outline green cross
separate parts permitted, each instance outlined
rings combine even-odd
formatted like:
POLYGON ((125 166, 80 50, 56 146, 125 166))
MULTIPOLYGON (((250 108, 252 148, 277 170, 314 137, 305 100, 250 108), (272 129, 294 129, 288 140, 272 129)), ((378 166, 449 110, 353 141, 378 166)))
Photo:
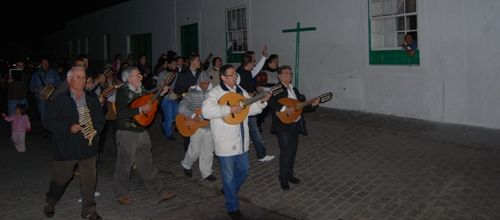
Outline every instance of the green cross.
POLYGON ((300 49, 300 32, 309 31, 315 31, 316 29, 316 27, 311 27, 301 28, 300 26, 300 22, 297 22, 297 27, 294 29, 286 29, 282 30, 282 33, 296 32, 296 51, 295 66, 294 87, 297 87, 298 89, 299 70, 300 49))

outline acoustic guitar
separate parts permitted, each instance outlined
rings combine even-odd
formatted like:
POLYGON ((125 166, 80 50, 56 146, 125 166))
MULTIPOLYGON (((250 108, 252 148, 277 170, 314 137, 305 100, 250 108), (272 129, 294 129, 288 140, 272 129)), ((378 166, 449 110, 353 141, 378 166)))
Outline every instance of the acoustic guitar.
POLYGON ((151 104, 151 110, 148 112, 143 112, 138 114, 132 117, 136 123, 142 126, 147 126, 151 124, 155 117, 158 107, 159 98, 161 93, 165 87, 170 85, 173 81, 175 77, 175 73, 170 73, 160 85, 158 90, 155 92, 146 94, 139 97, 134 100, 129 104, 129 108, 139 108, 139 107, 147 104, 151 104))
POLYGON ((101 97, 106 99, 115 94, 116 94, 118 87, 119 89, 122 85, 123 87, 123 83, 119 83, 121 84, 111 85, 109 86, 100 93, 99 95, 100 99, 101 97))
POLYGON ((198 129, 209 125, 209 121, 205 120, 199 119, 199 117, 202 113, 201 114, 201 109, 196 109, 195 114, 197 115, 194 117, 200 120, 197 120, 193 119, 189 116, 187 116, 183 114, 178 113, 175 119, 175 122, 177 129, 181 135, 185 137, 189 137, 193 135, 198 129))
POLYGON ((258 94, 253 97, 249 98, 244 97, 244 96, 234 92, 229 92, 224 95, 220 98, 218 102, 220 105, 235 106, 241 106, 242 110, 240 113, 232 113, 222 119, 227 123, 233 125, 242 123, 247 116, 249 112, 249 105, 255 102, 260 100, 268 94, 270 94, 273 96, 283 91, 281 85, 277 85, 272 87, 267 91, 262 92, 258 94))
POLYGON ((288 114, 285 112, 277 112, 276 114, 280 121, 286 124, 290 124, 296 121, 298 117, 302 114, 303 110, 303 106, 304 107, 313 103, 316 98, 320 98, 320 103, 324 103, 331 100, 333 95, 331 92, 329 92, 303 102, 301 102, 297 100, 289 98, 281 98, 278 102, 283 105, 287 107, 291 107, 295 108, 295 111, 290 114, 288 114))

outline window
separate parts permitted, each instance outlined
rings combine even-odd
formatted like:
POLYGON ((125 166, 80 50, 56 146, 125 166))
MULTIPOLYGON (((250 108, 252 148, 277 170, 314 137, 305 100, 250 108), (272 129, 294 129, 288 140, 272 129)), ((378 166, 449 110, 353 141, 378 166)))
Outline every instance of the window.
POLYGON ((226 25, 227 58, 227 62, 240 62, 243 58, 244 53, 248 50, 247 29, 246 7, 239 7, 237 8, 233 8, 226 11, 226 25))
POLYGON ((370 0, 369 10, 370 16, 370 64, 419 64, 419 58, 418 47, 414 56, 410 56, 403 50, 401 46, 404 42, 405 35, 409 34, 413 37, 414 42, 418 42, 417 8, 417 0, 370 0))

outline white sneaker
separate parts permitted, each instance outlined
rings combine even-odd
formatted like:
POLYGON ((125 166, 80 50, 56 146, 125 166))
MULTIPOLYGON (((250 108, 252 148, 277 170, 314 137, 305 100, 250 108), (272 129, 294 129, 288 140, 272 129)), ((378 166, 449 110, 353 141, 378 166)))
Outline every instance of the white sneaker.
MULTIPOLYGON (((96 197, 100 196, 102 194, 96 191, 94 195, 96 197)), ((82 198, 78 199, 78 202, 81 203, 82 202, 82 198)))
POLYGON ((260 162, 265 162, 273 160, 275 156, 273 155, 266 155, 266 156, 260 159, 257 160, 260 162))

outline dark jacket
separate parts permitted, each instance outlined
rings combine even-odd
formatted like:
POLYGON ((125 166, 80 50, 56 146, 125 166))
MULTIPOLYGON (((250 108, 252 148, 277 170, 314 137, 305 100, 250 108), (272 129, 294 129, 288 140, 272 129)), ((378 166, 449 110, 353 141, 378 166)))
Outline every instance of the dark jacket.
POLYGON ((141 93, 136 93, 131 90, 127 83, 117 90, 115 103, 117 112, 116 114, 117 118, 118 130, 126 130, 130 131, 141 132, 145 130, 145 127, 138 125, 132 117, 140 113, 139 108, 130 108, 128 107, 131 102, 142 95, 146 94, 144 87, 141 93))
POLYGON ((249 93, 253 93, 256 91, 257 81, 252 76, 252 72, 250 71, 245 70, 241 65, 237 70, 237 74, 238 73, 240 78, 240 82, 239 85, 249 93))
POLYGON ((94 136, 91 147, 88 145, 88 141, 81 132, 74 134, 70 132, 70 126, 74 124, 79 124, 79 117, 77 107, 75 102, 71 96, 70 91, 66 89, 66 91, 57 95, 49 105, 47 115, 47 127, 53 134, 53 141, 55 145, 54 156, 54 160, 58 161, 75 160, 79 160, 89 158, 96 155, 96 152, 99 139, 99 132, 103 129, 105 120, 98 101, 95 97, 86 93, 85 98, 87 107, 89 108, 94 128, 98 133, 94 136))
MULTIPOLYGON (((278 102, 281 98, 288 98, 288 91, 286 87, 281 83, 282 92, 278 94, 271 97, 268 102, 268 106, 271 110, 272 119, 271 130, 272 133, 277 133, 280 131, 288 131, 294 128, 293 124, 286 124, 281 122, 275 113, 278 112, 282 109, 283 105, 278 102)), ((307 128, 306 130, 304 115, 302 114, 300 120, 294 123, 299 123, 299 133, 304 134, 302 135, 307 135, 307 128)), ((299 101, 305 101, 306 97, 298 91, 298 90, 295 86, 293 89, 299 101)), ((303 108, 303 113, 306 112, 314 111, 314 108, 309 105, 303 108)))
POLYGON ((197 71, 194 76, 189 68, 187 68, 182 72, 178 73, 177 76, 176 82, 174 88, 174 92, 177 94, 181 94, 187 92, 191 86, 196 85, 197 80, 201 72, 202 71, 198 70, 197 71))

